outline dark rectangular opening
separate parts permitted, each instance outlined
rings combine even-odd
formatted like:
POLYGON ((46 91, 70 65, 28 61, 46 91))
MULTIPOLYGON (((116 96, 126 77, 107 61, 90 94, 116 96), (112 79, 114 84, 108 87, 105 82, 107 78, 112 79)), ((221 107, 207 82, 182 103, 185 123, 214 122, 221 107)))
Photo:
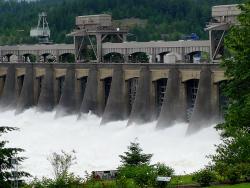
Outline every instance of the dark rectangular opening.
POLYGON ((20 96, 22 89, 24 81, 24 77, 25 77, 23 74, 22 76, 18 76, 17 79, 17 95, 20 96))
POLYGON ((192 115, 196 99, 196 98, 198 91, 199 80, 197 79, 193 79, 188 81, 187 80, 186 85, 187 103, 187 120, 189 121, 192 115))
POLYGON ((155 94, 155 99, 157 111, 157 117, 160 114, 161 110, 163 104, 166 91, 167 83, 167 78, 162 78, 164 79, 160 79, 155 82, 155 90, 156 90, 155 92, 156 96, 155 94))
POLYGON ((136 92, 138 85, 138 78, 131 78, 133 79, 129 79, 128 82, 128 106, 129 114, 130 114, 136 97, 136 92))
POLYGON ((104 96, 105 94, 104 98, 104 102, 105 106, 106 106, 108 99, 110 91, 112 81, 112 77, 107 77, 109 78, 104 79, 104 96))
POLYGON ((64 86, 65 77, 63 76, 61 77, 60 77, 56 79, 57 81, 57 104, 58 104, 62 95, 64 86))

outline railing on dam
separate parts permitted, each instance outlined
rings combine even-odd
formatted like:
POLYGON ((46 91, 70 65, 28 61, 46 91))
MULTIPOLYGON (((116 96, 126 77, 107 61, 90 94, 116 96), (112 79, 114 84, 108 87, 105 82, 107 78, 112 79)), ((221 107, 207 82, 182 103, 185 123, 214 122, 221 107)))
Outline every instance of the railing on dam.
POLYGON ((57 116, 71 114, 82 114, 91 112, 102 117, 102 125, 108 122, 129 119, 128 124, 138 124, 158 120, 158 127, 169 127, 177 121, 189 121, 191 126, 196 129, 208 123, 218 120, 221 107, 221 95, 220 83, 225 80, 224 71, 220 68, 218 64, 82 64, 74 63, 70 64, 56 63, 47 64, 41 63, 0 63, 0 104, 1 108, 15 108, 17 112, 21 112, 26 109, 35 106, 39 109, 49 111, 56 110, 57 116))

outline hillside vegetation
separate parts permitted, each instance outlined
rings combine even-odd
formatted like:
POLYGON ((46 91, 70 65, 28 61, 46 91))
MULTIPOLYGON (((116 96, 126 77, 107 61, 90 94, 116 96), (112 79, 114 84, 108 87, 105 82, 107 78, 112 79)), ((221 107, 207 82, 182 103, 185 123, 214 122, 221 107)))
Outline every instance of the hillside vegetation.
POLYGON ((207 38, 207 34, 204 32, 204 28, 207 21, 209 21, 211 13, 211 6, 215 5, 224 4, 240 3, 243 0, 83 0, 43 0, 32 2, 23 1, 19 2, 12 0, 7 1, 3 0, 0 0, 0 45, 20 43, 34 43, 36 40, 29 38, 29 31, 31 27, 36 26, 38 18, 38 13, 42 11, 46 11, 48 15, 48 19, 52 33, 52 40, 58 43, 67 42, 72 42, 71 38, 65 37, 65 34, 69 33, 74 27, 74 23, 76 15, 81 15, 105 13, 112 14, 114 20, 133 18, 136 18, 131 20, 142 20, 142 24, 129 24, 133 26, 129 31, 137 36, 130 39, 132 40, 146 41, 151 40, 161 40, 163 35, 165 40, 175 40, 192 33, 196 33, 202 38, 207 38))

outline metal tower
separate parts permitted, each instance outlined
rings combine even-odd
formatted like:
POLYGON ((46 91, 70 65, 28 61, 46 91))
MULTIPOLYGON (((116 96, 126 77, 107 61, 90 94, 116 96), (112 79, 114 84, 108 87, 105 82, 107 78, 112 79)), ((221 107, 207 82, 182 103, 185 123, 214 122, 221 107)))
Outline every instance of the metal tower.
POLYGON ((43 44, 47 44, 52 42, 49 42, 50 34, 49 23, 48 25, 47 18, 47 14, 44 12, 40 13, 39 16, 38 23, 36 28, 32 28, 30 31, 30 35, 31 37, 35 37, 38 38, 39 42, 39 43, 43 44))
POLYGON ((209 36, 211 48, 210 53, 210 58, 212 62, 220 62, 222 55, 223 57, 224 51, 224 37, 226 33, 230 28, 232 26, 236 24, 239 24, 237 17, 241 12, 237 4, 233 4, 235 5, 225 5, 213 6, 212 9, 212 19, 208 24, 205 30, 209 32, 209 36))
POLYGON ((86 54, 88 50, 92 51, 94 58, 94 62, 102 62, 102 43, 107 42, 118 42, 120 43, 126 41, 126 36, 128 32, 127 28, 116 27, 112 22, 112 18, 111 15, 103 14, 96 15, 80 16, 76 17, 76 29, 68 35, 74 37, 74 42, 76 51, 75 53, 77 62, 84 62, 88 61, 86 57, 86 54))

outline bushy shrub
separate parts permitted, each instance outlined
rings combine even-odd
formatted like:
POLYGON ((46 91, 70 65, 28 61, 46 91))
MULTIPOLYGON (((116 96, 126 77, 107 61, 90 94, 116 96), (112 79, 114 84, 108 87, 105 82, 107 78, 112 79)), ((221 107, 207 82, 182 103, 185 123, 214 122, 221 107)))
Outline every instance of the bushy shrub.
POLYGON ((80 178, 72 174, 70 174, 62 178, 54 179, 43 178, 42 180, 36 179, 35 179, 30 183, 27 185, 23 187, 25 188, 33 188, 31 187, 40 188, 74 188, 78 188, 82 187, 83 183, 83 180, 80 178))
POLYGON ((163 176, 172 177, 174 174, 174 169, 170 167, 163 163, 158 163, 155 165, 155 169, 158 176, 163 176))
POLYGON ((119 181, 121 179, 127 178, 125 179, 133 179, 136 184, 140 187, 143 187, 151 185, 154 183, 156 176, 154 167, 149 165, 143 164, 145 165, 132 166, 128 166, 120 167, 119 170, 118 177, 119 181))
POLYGON ((250 177, 250 164, 248 163, 243 163, 227 165, 229 164, 222 162, 217 162, 215 166, 215 169, 222 178, 223 176, 223 180, 226 181, 228 181, 233 184, 238 182, 242 180, 245 181, 249 181, 250 177))
POLYGON ((208 168, 204 168, 206 169, 203 169, 199 171, 194 173, 192 179, 200 184, 202 187, 209 186, 211 183, 212 182, 216 180, 216 177, 215 172, 208 168))

